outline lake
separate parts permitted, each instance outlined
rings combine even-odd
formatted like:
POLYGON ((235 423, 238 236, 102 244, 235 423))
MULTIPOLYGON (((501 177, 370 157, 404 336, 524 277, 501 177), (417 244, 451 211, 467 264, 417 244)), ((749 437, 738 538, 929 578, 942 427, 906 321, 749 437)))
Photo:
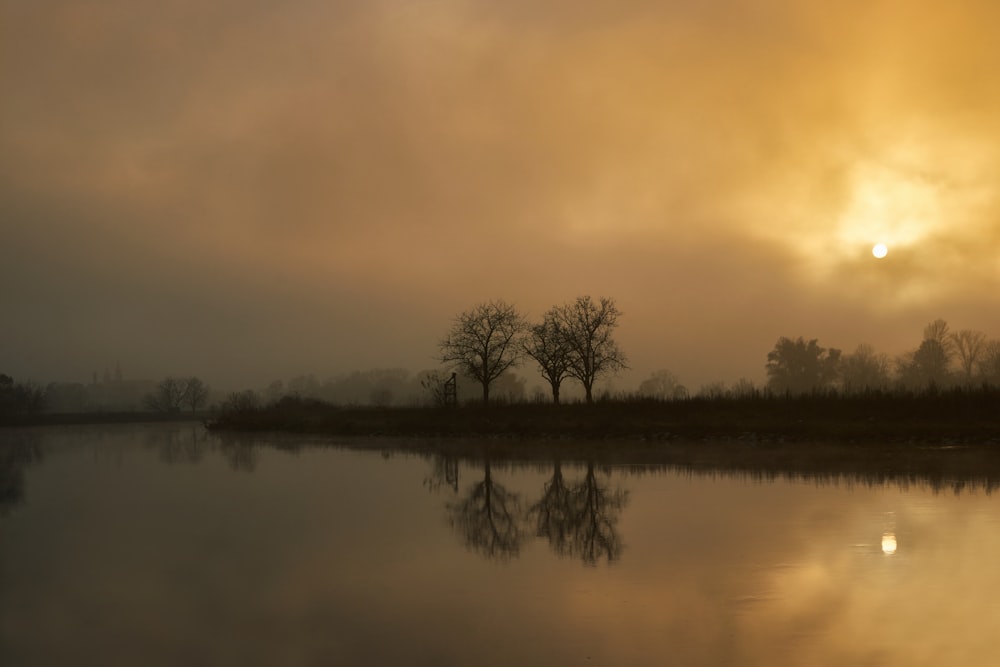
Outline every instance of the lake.
POLYGON ((979 665, 1000 661, 1000 502, 983 480, 928 481, 839 475, 813 476, 589 462, 454 458, 404 451, 388 441, 275 436, 237 437, 208 433, 197 423, 0 429, 0 665, 505 665, 979 665))

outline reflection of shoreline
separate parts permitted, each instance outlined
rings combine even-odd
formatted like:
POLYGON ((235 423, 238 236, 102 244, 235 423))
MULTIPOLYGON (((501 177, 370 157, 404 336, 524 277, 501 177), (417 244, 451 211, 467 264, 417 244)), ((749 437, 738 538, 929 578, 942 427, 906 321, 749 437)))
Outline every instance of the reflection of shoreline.
POLYGON ((807 480, 817 483, 841 483, 871 486, 893 485, 903 488, 925 485, 934 490, 947 490, 957 493, 964 491, 1000 489, 1000 449, 986 446, 849 445, 827 444, 756 444, 739 441, 653 443, 635 440, 567 441, 504 439, 450 439, 359 438, 331 440, 329 445, 354 450, 376 450, 385 453, 414 454, 477 463, 488 457, 495 465, 505 462, 511 465, 547 466, 556 460, 581 463, 592 461, 601 466, 622 467, 635 474, 677 473, 695 475, 723 475, 755 480, 807 480))

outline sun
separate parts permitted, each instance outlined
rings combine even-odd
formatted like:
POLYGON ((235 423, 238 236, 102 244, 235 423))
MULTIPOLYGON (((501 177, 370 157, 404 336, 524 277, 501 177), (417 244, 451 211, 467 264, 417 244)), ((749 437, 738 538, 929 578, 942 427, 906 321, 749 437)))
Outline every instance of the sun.
POLYGON ((869 161, 857 163, 852 171, 845 200, 836 224, 836 233, 846 249, 867 242, 878 241, 871 248, 872 255, 878 259, 886 258, 890 244, 895 248, 917 245, 940 229, 944 219, 941 198, 943 194, 939 185, 919 168, 919 161, 912 157, 906 160, 888 154, 883 161, 869 161))

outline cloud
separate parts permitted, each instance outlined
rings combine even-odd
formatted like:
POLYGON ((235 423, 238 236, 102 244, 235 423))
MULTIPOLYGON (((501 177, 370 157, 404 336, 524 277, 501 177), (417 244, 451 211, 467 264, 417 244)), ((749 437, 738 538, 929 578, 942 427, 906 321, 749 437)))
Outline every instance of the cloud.
MULTIPOLYGON (((319 319, 332 328, 365 330, 364 321, 393 322, 401 306, 417 333, 408 341, 379 340, 398 351, 427 345, 456 309, 499 295, 533 309, 587 292, 610 294, 633 306, 637 358, 654 358, 650 332, 664 329, 662 316, 645 318, 660 303, 688 305, 675 337, 716 373, 717 345, 741 350, 743 343, 714 333, 768 313, 758 329, 824 337, 822 326, 847 313, 894 328, 886 343, 898 345, 911 321, 958 313, 979 329, 998 324, 955 302, 995 306, 1000 270, 989 243, 999 235, 998 181, 996 55, 990 31, 999 11, 988 2, 878 4, 835 8, 791 2, 630 3, 486 3, 475 0, 197 4, 179 0, 151 5, 116 2, 50 2, 8 7, 1 72, 12 94, 0 112, 0 215, 12 222, 4 232, 6 277, 21 285, 12 317, 30 322, 44 301, 46 323, 86 319, 70 294, 83 289, 98 310, 134 310, 116 283, 179 295, 159 302, 166 322, 197 318, 217 346, 230 333, 223 314, 232 308, 281 313, 293 330, 319 319), (899 237, 881 265, 866 254, 881 233, 899 237)), ((351 344, 330 365, 379 358, 378 350, 351 344)), ((160 347, 164 367, 185 356, 169 342, 160 347)), ((26 332, 40 323, 7 340, 14 349, 34 345, 26 332)), ((302 349, 277 332, 269 349, 302 349)), ((82 355, 101 354, 95 337, 82 355)), ((164 325, 164 338, 176 339, 175 325, 164 325)))

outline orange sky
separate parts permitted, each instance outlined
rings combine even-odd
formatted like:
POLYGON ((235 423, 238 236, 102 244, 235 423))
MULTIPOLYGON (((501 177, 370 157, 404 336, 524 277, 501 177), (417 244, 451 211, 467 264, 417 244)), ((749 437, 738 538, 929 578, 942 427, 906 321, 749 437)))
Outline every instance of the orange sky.
POLYGON ((1000 51, 995 45, 1000 6, 989 0, 820 3, 776 0, 714 2, 457 0, 246 1, 0 0, 0 271, 5 317, 0 332, 0 370, 21 379, 80 381, 118 361, 131 378, 196 373, 215 385, 256 385, 276 378, 380 367, 433 368, 437 342, 456 313, 480 301, 504 297, 533 317, 578 295, 613 296, 624 313, 618 337, 634 368, 614 384, 627 391, 658 367, 671 369, 692 389, 713 380, 762 379, 766 354, 779 336, 806 336, 848 351, 864 341, 891 355, 917 346, 923 325, 937 317, 1000 337, 1000 51), (874 261, 869 249, 880 240, 890 247, 887 259, 874 261))

